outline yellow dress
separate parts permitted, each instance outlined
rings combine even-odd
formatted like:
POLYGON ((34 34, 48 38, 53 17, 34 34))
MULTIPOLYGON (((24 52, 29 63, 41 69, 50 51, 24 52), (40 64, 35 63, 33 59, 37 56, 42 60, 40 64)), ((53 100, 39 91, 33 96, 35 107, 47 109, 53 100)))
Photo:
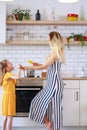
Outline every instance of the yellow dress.
POLYGON ((13 75, 11 72, 8 72, 4 75, 3 82, 2 86, 4 91, 2 99, 2 115, 8 116, 12 116, 16 114, 16 101, 15 88, 16 80, 12 79, 8 79, 13 75))

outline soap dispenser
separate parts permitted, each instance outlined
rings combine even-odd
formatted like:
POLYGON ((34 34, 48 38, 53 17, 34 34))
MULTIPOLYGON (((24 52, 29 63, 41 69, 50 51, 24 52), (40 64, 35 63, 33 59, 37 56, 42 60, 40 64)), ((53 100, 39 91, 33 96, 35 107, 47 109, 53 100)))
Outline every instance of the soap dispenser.
POLYGON ((84 77, 84 67, 82 67, 81 70, 81 77, 84 77))

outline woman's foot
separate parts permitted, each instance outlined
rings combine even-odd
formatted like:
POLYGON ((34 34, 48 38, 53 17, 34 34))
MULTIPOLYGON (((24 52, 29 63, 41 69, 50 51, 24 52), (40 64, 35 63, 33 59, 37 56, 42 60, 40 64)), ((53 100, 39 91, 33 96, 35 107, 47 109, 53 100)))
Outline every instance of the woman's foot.
POLYGON ((48 130, 52 130, 52 122, 49 122, 45 124, 48 130))

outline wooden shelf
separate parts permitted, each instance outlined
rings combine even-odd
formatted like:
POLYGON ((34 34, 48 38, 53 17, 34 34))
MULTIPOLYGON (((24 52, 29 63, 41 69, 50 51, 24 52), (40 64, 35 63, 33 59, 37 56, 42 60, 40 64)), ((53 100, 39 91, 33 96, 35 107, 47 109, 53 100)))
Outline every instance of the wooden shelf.
MULTIPOLYGON (((6 43, 9 45, 49 45, 48 42, 49 41, 42 41, 38 40, 40 41, 7 41, 6 43)), ((81 45, 81 42, 80 41, 76 41, 74 42, 70 42, 69 45, 81 45)), ((68 45, 69 44, 65 42, 64 45, 68 45)), ((87 45, 87 41, 85 41, 85 45, 87 45)))
POLYGON ((39 44, 43 45, 47 45, 49 43, 46 41, 7 41, 6 43, 9 45, 30 45, 34 44, 37 45, 35 44, 39 45, 37 44, 41 45, 39 44))
MULTIPOLYGON (((82 44, 81 41, 76 41, 72 42, 69 42, 69 45, 81 45, 82 44)), ((85 41, 85 45, 87 45, 87 41, 85 41)), ((65 43, 65 45, 68 45, 68 43, 65 43)))
POLYGON ((87 25, 87 21, 33 21, 29 20, 25 21, 26 20, 20 21, 12 20, 8 20, 6 21, 7 25, 87 25))

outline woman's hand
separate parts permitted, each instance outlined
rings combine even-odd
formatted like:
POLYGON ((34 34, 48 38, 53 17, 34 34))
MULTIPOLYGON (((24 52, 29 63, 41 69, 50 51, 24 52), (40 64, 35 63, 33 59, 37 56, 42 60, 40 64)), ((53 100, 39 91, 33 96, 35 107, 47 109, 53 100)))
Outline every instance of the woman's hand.
POLYGON ((24 68, 20 63, 17 68, 23 70, 24 70, 24 68))
POLYGON ((37 66, 41 64, 34 62, 33 61, 33 66, 37 66))

